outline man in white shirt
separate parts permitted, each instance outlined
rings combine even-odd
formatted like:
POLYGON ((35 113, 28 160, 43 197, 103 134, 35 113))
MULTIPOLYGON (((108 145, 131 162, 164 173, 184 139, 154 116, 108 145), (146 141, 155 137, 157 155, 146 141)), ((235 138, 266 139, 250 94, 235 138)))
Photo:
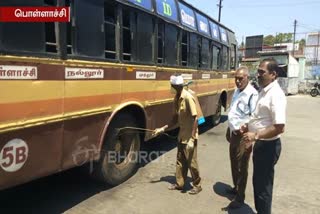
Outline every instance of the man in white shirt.
POLYGON ((254 87, 249 83, 249 72, 247 67, 241 67, 236 70, 235 77, 235 82, 237 89, 234 94, 232 99, 231 104, 230 110, 228 114, 228 128, 227 132, 226 137, 230 144, 229 150, 231 166, 232 177, 234 186, 233 189, 228 191, 230 194, 235 194, 235 198, 231 202, 228 207, 231 208, 237 208, 241 207, 244 203, 245 197, 245 191, 247 182, 248 172, 248 164, 252 148, 253 147, 246 148, 245 144, 240 142, 243 136, 240 132, 240 128, 242 124, 248 123, 251 115, 255 108, 258 95, 258 93, 254 87))
POLYGON ((274 174, 274 166, 278 161, 281 151, 281 147, 280 134, 284 132, 284 130, 286 119, 286 98, 276 79, 279 68, 277 62, 273 59, 264 59, 260 64, 258 70, 258 82, 261 89, 258 99, 256 108, 248 125, 241 128, 241 132, 245 132, 243 139, 246 143, 247 147, 251 146, 255 140, 255 144, 253 150, 253 164, 254 168, 253 175, 253 181, 255 205, 258 214, 271 214, 272 197, 274 174))

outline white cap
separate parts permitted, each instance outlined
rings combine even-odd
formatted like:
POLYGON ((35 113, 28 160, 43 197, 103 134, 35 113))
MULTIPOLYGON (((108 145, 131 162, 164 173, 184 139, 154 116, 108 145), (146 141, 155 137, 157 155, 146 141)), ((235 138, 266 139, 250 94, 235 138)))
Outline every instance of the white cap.
POLYGON ((181 75, 177 76, 173 75, 170 77, 170 83, 173 85, 183 85, 184 84, 184 80, 182 76, 181 75))

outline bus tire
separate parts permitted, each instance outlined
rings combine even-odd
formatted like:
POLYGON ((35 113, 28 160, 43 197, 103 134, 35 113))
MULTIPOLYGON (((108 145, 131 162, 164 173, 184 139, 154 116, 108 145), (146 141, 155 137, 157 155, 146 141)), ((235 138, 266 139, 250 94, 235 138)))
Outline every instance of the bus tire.
POLYGON ((219 99, 218 104, 216 111, 214 115, 212 115, 212 125, 216 126, 217 125, 220 123, 221 116, 222 110, 222 101, 223 100, 219 99))
POLYGON ((107 134, 104 141, 101 151, 101 156, 99 161, 94 168, 94 172, 93 173, 94 177, 101 181, 101 182, 106 183, 112 186, 115 186, 125 181, 131 177, 136 171, 138 167, 138 158, 139 160, 138 152, 140 151, 141 137, 139 133, 131 129, 123 129, 119 131, 119 128, 128 127, 138 127, 138 124, 136 120, 132 115, 125 113, 121 113, 115 117, 108 128, 107 134))

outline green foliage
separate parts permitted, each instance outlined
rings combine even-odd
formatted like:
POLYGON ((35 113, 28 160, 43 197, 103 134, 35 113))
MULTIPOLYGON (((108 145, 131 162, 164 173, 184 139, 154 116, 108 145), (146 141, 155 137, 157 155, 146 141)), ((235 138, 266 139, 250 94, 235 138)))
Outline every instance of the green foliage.
POLYGON ((306 44, 306 40, 305 39, 301 39, 299 42, 299 47, 300 49, 304 48, 306 44))
POLYGON ((268 35, 263 38, 263 43, 264 45, 273 46, 275 42, 275 37, 272 35, 268 35))
POLYGON ((267 45, 272 46, 276 43, 285 43, 292 42, 293 40, 293 33, 280 33, 275 36, 271 35, 268 35, 264 37, 264 45, 267 45))
POLYGON ((285 43, 292 42, 293 40, 293 33, 280 33, 276 35, 275 39, 275 43, 285 43))

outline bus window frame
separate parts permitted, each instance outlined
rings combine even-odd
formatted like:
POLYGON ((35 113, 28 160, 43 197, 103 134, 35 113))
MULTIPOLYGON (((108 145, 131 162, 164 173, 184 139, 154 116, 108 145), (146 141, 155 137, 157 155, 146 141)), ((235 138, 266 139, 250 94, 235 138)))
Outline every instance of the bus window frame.
POLYGON ((210 69, 213 70, 220 70, 221 66, 221 52, 222 46, 221 44, 214 41, 212 41, 210 45, 210 50, 211 56, 210 54, 211 62, 210 69), (216 47, 218 51, 217 58, 216 57, 217 61, 217 68, 213 68, 213 47, 216 47))

